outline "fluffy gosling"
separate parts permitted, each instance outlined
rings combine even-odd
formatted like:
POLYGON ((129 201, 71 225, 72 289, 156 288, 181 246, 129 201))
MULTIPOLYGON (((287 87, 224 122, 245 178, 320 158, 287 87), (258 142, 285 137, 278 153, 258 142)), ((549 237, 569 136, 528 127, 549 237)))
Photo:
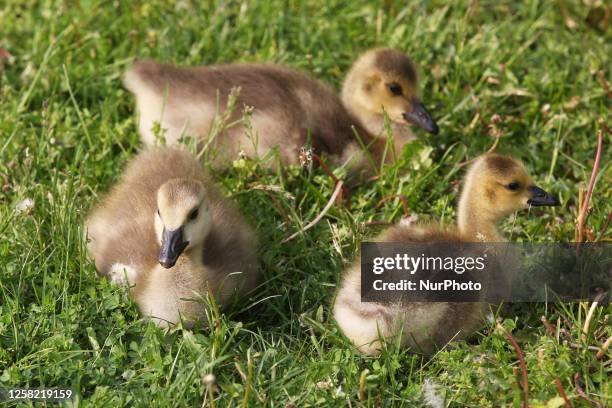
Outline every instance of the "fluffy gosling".
POLYGON ((209 144, 217 154, 213 161, 216 166, 222 167, 243 153, 251 157, 262 157, 272 149, 277 149, 284 164, 298 164, 301 148, 310 145, 317 154, 326 153, 335 165, 347 163, 349 169, 363 170, 369 164, 355 135, 355 130, 377 162, 381 161, 387 136, 383 131, 384 111, 388 112, 397 133, 395 146, 397 150, 415 137, 406 125, 413 123, 432 133, 437 133, 438 126, 420 102, 418 79, 415 66, 406 55, 399 51, 390 49, 376 49, 367 52, 357 61, 349 73, 344 84, 341 99, 326 85, 300 72, 277 65, 265 64, 234 64, 199 67, 179 67, 146 60, 137 62, 125 73, 124 84, 136 97, 140 117, 139 127, 143 141, 148 145, 155 144, 154 123, 159 122, 165 131, 166 143, 173 144, 184 134, 192 135, 209 144), (233 87, 240 87, 238 103, 227 122, 232 124, 212 141, 207 140, 214 118, 227 106, 228 96, 233 87), (254 108, 250 120, 251 132, 242 120, 244 107, 254 108))
MULTIPOLYGON (((463 339, 479 328, 486 308, 484 303, 417 302, 400 304, 361 303, 360 261, 358 260, 344 272, 334 306, 334 316, 340 328, 362 353, 373 355, 379 354, 383 340, 391 340, 400 336, 400 344, 428 355, 453 340, 463 339)), ((386 230, 374 240, 381 242, 427 243, 432 242, 505 242, 497 226, 504 218, 516 211, 532 206, 550 206, 559 204, 556 199, 534 184, 523 164, 513 157, 496 154, 485 154, 475 160, 465 177, 458 209, 458 227, 446 229, 441 226, 423 224, 410 226, 396 225, 386 230)))
POLYGON ((223 196, 214 184, 201 170, 201 166, 189 153, 169 148, 154 148, 140 154, 130 162, 121 180, 92 212, 87 219, 88 249, 100 274, 116 282, 131 286, 131 293, 143 315, 150 316, 160 326, 169 326, 177 323, 181 318, 189 325, 203 318, 206 308, 202 300, 210 291, 221 306, 226 305, 234 295, 243 296, 255 286, 257 278, 256 235, 231 201, 223 196))

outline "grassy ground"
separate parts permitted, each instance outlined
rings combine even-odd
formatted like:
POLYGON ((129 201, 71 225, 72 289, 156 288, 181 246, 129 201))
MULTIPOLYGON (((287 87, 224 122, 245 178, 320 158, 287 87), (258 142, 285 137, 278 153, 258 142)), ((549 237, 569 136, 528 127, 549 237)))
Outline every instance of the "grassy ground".
MULTIPOLYGON (((400 193, 407 196, 411 213, 453 224, 461 163, 488 149, 493 143, 488 126, 499 115, 497 130, 503 134, 498 149, 522 157, 542 187, 555 193, 564 204, 559 208, 520 213, 503 227, 512 240, 571 241, 574 237, 578 193, 589 178, 595 154, 598 117, 609 121, 610 97, 601 83, 612 80, 612 36, 597 19, 601 10, 582 3, 530 1, 524 3, 488 1, 459 4, 450 1, 373 3, 368 1, 266 2, 210 1, 202 9, 189 2, 20 1, 5 0, 0 7, 0 46, 10 53, 0 85, 0 387, 72 387, 82 406, 200 406, 208 397, 201 377, 212 372, 216 377, 216 406, 420 406, 433 399, 432 389, 451 406, 520 406, 518 356, 502 332, 490 323, 471 339, 444 350, 431 359, 391 347, 379 358, 360 357, 338 330, 329 312, 340 271, 354 256, 360 240, 381 230, 364 224, 370 221, 398 221, 403 214, 397 198, 375 208, 381 198, 400 193), (265 281, 253 300, 212 316, 213 329, 161 331, 141 318, 123 292, 98 278, 86 252, 80 224, 97 196, 117 180, 126 162, 140 147, 133 114, 134 102, 120 84, 120 75, 137 55, 187 64, 245 61, 274 61, 302 69, 338 87, 353 58, 374 44, 396 46, 408 52, 421 66, 424 100, 439 120, 442 132, 436 137, 425 136, 407 149, 398 165, 385 169, 380 180, 353 190, 351 210, 335 207, 312 229, 289 244, 281 241, 317 215, 330 197, 334 184, 320 169, 309 175, 292 168, 285 174, 263 171, 254 162, 214 175, 227 193, 235 198, 263 238, 260 258, 265 281), (277 201, 290 218, 287 223, 260 184, 278 187, 277 201), (20 213, 17 209, 24 199, 33 199, 33 207, 20 213)), ((505 309, 498 317, 517 340, 526 359, 530 404, 562 405, 556 378, 574 406, 592 406, 579 395, 573 374, 580 373, 579 386, 589 398, 612 405, 610 352, 599 361, 586 346, 598 346, 611 335, 609 306, 596 308, 586 337, 581 336, 588 304, 524 304, 505 309), (539 318, 545 314, 555 333, 549 335, 539 318), (577 345, 570 347, 564 329, 577 345)), ((604 154, 588 222, 596 237, 612 208, 610 136, 605 134, 604 154)))

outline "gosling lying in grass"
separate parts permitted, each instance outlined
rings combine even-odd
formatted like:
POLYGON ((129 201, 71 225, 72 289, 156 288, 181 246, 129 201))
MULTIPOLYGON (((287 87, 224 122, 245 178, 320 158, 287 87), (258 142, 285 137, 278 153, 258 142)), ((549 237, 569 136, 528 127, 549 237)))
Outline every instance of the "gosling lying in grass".
MULTIPOLYGON (((401 345, 428 354, 444 346, 450 341, 465 338, 479 328, 486 305, 482 303, 413 302, 401 304, 361 303, 360 261, 358 260, 344 272, 334 306, 334 316, 340 328, 362 353, 373 355, 379 354, 383 340, 397 341, 397 335, 401 345)), ((475 160, 465 177, 458 209, 458 227, 446 229, 439 225, 429 225, 425 224, 409 226, 397 225, 386 230, 374 240, 381 242, 427 243, 432 242, 456 243, 467 242, 505 242, 504 238, 497 228, 498 224, 511 213, 532 206, 550 206, 558 204, 557 200, 534 184, 523 164, 515 158, 494 154, 485 154, 475 160)))
POLYGON ((415 66, 404 53, 391 49, 373 49, 359 58, 349 73, 343 86, 342 100, 326 85, 302 73, 282 66, 267 64, 235 64, 200 67, 179 67, 146 60, 137 62, 125 73, 124 84, 136 97, 140 119, 139 128, 143 140, 148 146, 155 143, 154 125, 157 121, 165 131, 166 143, 173 144, 184 134, 195 136, 218 153, 213 162, 220 168, 243 153, 251 157, 258 156, 262 157, 272 149, 277 149, 284 164, 299 164, 300 149, 310 144, 317 154, 325 153, 338 165, 348 162, 349 169, 362 169, 369 166, 369 159, 364 155, 355 131, 359 135, 363 144, 368 146, 375 162, 382 160, 387 136, 383 128, 385 111, 393 122, 396 151, 415 137, 407 125, 412 123, 432 133, 438 133, 437 125, 420 101, 418 79, 415 66), (234 124, 211 140, 207 140, 214 119, 220 110, 226 109, 229 94, 233 87, 240 87, 238 103, 227 122, 234 124), (246 106, 254 108, 250 119, 251 133, 242 121, 243 111, 246 106))
POLYGON ((116 282, 121 282, 131 286, 131 293, 143 315, 150 316, 160 327, 175 324, 182 318, 188 325, 203 318, 207 308, 201 299, 211 292, 220 306, 226 305, 234 295, 243 296, 255 286, 257 278, 256 241, 254 232, 230 200, 222 196, 215 185, 201 170, 201 166, 189 153, 169 148, 154 148, 140 154, 130 162, 121 180, 95 208, 85 222, 89 240, 88 249, 100 274, 116 282))

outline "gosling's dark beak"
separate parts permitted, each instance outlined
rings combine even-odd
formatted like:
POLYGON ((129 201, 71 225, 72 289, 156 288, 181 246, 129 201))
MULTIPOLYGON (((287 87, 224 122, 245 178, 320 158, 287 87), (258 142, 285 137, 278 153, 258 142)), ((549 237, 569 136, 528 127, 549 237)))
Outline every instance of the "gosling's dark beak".
POLYGON ((557 206, 561 203, 554 197, 542 189, 536 186, 532 186, 527 189, 531 195, 527 202, 529 205, 536 206, 557 206))
POLYGON ((413 101, 412 104, 413 109, 412 112, 404 112, 402 115, 405 120, 418 126, 422 128, 428 132, 434 134, 438 134, 439 130, 437 125, 429 113, 422 104, 421 102, 417 101, 413 101))
POLYGON ((178 258, 189 243, 190 242, 183 241, 183 231, 182 227, 174 230, 169 230, 164 228, 162 236, 161 248, 158 260, 161 266, 168 269, 173 267, 175 265, 178 258))

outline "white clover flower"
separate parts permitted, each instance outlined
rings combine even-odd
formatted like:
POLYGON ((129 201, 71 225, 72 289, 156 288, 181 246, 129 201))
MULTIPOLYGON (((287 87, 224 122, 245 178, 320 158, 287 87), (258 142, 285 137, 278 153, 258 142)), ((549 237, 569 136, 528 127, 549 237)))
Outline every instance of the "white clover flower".
POLYGON ((26 198, 16 204, 15 210, 16 214, 27 213, 34 207, 35 203, 36 202, 32 199, 30 198, 26 198))

